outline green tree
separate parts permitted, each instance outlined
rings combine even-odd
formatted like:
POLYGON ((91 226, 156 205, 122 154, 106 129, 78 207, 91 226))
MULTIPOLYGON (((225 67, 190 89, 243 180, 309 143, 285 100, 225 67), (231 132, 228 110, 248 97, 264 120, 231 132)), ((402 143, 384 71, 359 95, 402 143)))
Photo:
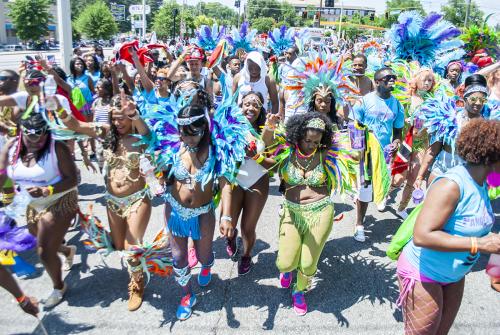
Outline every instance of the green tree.
POLYGON ((118 32, 118 27, 110 10, 106 4, 101 0, 97 0, 96 2, 84 8, 84 9, 75 21, 75 25, 78 31, 82 33, 86 37, 92 39, 109 39, 118 32))
POLYGON ((179 12, 175 20, 175 29, 176 35, 180 32, 181 11, 181 7, 174 1, 165 2, 159 10, 155 16, 153 20, 153 30, 157 32, 158 37, 171 37, 173 33, 174 24, 173 11, 175 9, 179 12))
MULTIPOLYGON (((249 0, 247 6, 247 14, 248 19, 252 25, 254 20, 258 19, 269 18, 273 18, 275 22, 281 21, 283 19, 281 13, 281 7, 280 3, 276 0, 249 0)), ((259 23, 265 21, 259 20, 259 23)))
POLYGON ((17 0, 8 4, 9 11, 8 16, 11 18, 16 30, 16 34, 19 39, 23 41, 30 41, 28 40, 36 41, 47 34, 48 30, 48 25, 53 18, 49 11, 50 4, 49 0, 17 0))
POLYGON ((418 0, 386 0, 386 12, 387 18, 385 24, 389 27, 395 22, 396 22, 400 12, 413 10, 418 11, 421 15, 426 15, 425 11, 420 1, 418 0))
POLYGON ((262 18, 257 18, 252 21, 252 28, 257 29, 258 32, 261 33, 265 32, 266 33, 271 30, 275 26, 275 22, 276 22, 273 18, 269 17, 260 17, 262 18))
POLYGON ((295 9, 292 5, 287 2, 282 2, 281 7, 281 18, 280 18, 288 27, 292 27, 301 26, 302 20, 295 10, 295 9))
POLYGON ((236 26, 238 18, 238 13, 231 8, 220 3, 216 2, 210 2, 206 3, 204 2, 200 2, 193 8, 195 15, 204 15, 210 18, 216 18, 217 22, 221 25, 230 26, 236 26))
MULTIPOLYGON (((467 9, 467 4, 466 0, 448 0, 447 5, 442 6, 440 11, 444 13, 444 18, 460 28, 464 26, 467 9)), ((484 14, 473 0, 471 3, 470 13, 468 21, 468 26, 473 25, 482 26, 484 14)))

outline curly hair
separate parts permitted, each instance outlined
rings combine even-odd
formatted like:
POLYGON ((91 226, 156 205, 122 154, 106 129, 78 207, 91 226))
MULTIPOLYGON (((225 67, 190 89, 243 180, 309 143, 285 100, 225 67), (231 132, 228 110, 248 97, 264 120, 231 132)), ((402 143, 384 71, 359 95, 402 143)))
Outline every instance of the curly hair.
POLYGON ((470 164, 479 165, 491 165, 500 161, 500 121, 496 120, 486 120, 479 117, 468 122, 461 130, 456 143, 456 148, 458 155, 470 164))
POLYGON ((330 148, 332 144, 333 136, 332 123, 327 115, 319 112, 309 112, 302 114, 297 114, 289 118, 286 124, 286 141, 293 146, 298 145, 299 141, 304 138, 309 128, 307 128, 307 123, 311 120, 317 118, 321 119, 326 125, 320 144, 322 148, 330 148))

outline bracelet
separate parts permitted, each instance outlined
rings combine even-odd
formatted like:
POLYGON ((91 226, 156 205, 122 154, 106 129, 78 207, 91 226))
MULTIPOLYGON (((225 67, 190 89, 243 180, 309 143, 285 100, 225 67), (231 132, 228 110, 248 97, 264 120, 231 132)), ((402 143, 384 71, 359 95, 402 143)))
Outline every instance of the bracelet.
POLYGON ((61 116, 61 114, 66 110, 63 108, 61 108, 56 111, 56 113, 59 115, 57 116, 61 116))
POLYGON ((477 254, 478 250, 478 242, 476 237, 471 237, 471 248, 470 253, 473 255, 477 254))
POLYGON ((264 126, 266 128, 270 130, 275 130, 276 128, 277 127, 266 122, 264 126))
POLYGON ((1 169, 0 170, 0 175, 6 175, 7 173, 7 169, 5 168, 1 169))
POLYGON ((49 196, 52 196, 54 193, 54 187, 52 185, 48 185, 50 186, 47 186, 47 188, 49 192, 49 196))
POLYGON ((423 180, 424 179, 423 176, 419 176, 421 175, 417 176, 416 180, 423 180))
POLYGON ((257 154, 257 155, 253 157, 253 160, 258 164, 260 164, 263 160, 264 162, 265 157, 263 155, 259 154, 257 154))
POLYGON ((21 297, 17 298, 16 299, 19 304, 21 304, 28 298, 23 294, 21 297))
POLYGON ((232 222, 232 217, 227 215, 223 215, 222 217, 221 215, 221 221, 223 220, 227 221, 232 222))

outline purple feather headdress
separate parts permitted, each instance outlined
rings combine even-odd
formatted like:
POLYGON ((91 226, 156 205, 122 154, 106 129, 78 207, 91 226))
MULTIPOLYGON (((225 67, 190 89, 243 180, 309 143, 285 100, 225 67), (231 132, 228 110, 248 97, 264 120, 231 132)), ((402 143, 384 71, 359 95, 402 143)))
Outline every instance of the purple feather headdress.
POLYGON ((10 250, 16 252, 22 252, 31 249, 36 246, 36 240, 34 236, 30 234, 26 228, 17 227, 15 223, 12 218, 8 217, 3 211, 0 211, 0 250, 10 250))

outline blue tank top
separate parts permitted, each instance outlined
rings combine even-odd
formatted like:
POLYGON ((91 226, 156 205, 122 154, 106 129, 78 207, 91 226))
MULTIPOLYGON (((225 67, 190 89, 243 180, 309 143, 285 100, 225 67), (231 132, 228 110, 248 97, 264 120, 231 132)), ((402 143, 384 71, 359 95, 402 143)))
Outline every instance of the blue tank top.
MULTIPOLYGON (((481 237, 487 235, 491 230, 495 220, 491 204, 488 195, 486 182, 484 185, 478 185, 469 174, 465 166, 459 165, 449 170, 443 175, 437 178, 436 181, 442 178, 446 178, 456 183, 460 189, 460 197, 455 210, 443 228, 443 231, 455 236, 470 237, 481 237)), ((479 253, 473 255, 468 252, 444 252, 415 246, 412 239, 405 247, 403 252, 410 263, 424 275, 438 282, 447 283, 456 282, 460 280, 468 273, 479 258, 479 253)))

